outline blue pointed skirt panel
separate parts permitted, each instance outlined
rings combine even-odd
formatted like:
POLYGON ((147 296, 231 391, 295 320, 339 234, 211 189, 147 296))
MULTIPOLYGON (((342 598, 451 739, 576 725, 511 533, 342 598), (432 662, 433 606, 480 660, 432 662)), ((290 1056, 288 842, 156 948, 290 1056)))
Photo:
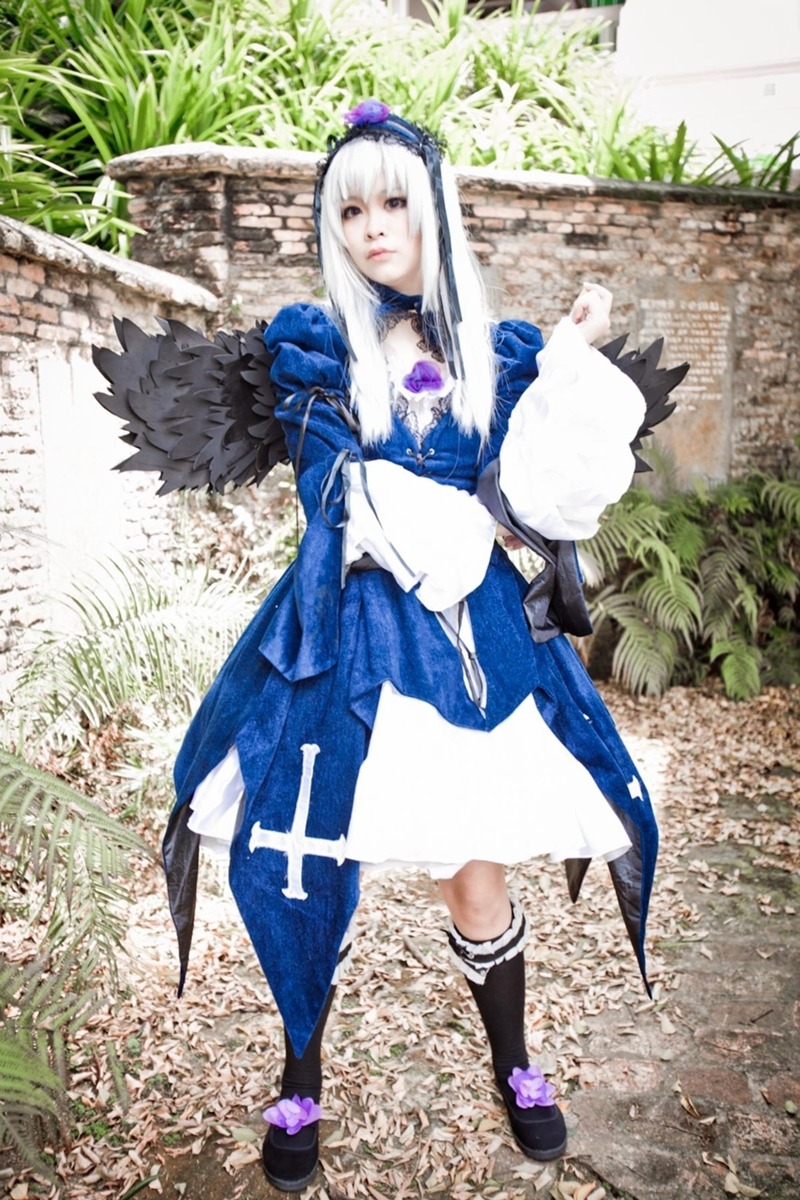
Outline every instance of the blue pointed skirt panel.
MULTIPOLYGON (((542 715, 558 738, 590 772, 602 793, 613 807, 632 843, 629 850, 608 864, 623 918, 648 990, 645 950, 645 930, 658 850, 658 828, 646 786, 619 734, 612 718, 573 647, 566 637, 560 636, 541 645, 548 653, 548 671, 542 671, 543 686, 533 694, 542 715)), ((585 863, 571 892, 576 900, 585 869, 585 863)))
POLYGON ((241 823, 231 848, 230 881, 237 904, 297 1053, 301 1055, 319 1017, 337 964, 340 945, 359 899, 358 864, 345 859, 345 845, 358 769, 366 754, 370 729, 351 710, 341 663, 321 676, 292 685, 273 670, 263 693, 264 707, 253 713, 236 740, 246 792, 241 823))

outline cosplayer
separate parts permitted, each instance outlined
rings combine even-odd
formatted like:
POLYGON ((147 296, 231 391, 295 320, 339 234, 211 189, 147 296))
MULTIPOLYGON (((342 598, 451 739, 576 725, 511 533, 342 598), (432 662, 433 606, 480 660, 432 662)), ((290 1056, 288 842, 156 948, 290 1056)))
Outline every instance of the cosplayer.
MULTIPOLYGON (((165 838, 164 857, 185 982, 201 838, 228 842, 231 887, 284 1021, 286 1054, 278 1101, 267 1110, 263 1160, 268 1180, 281 1190, 300 1191, 316 1172, 322 1096, 321 1041, 359 896, 359 870, 410 863, 435 877, 450 913, 449 944, 485 1026, 494 1074, 517 1145, 534 1160, 556 1159, 566 1148, 566 1127, 551 1086, 527 1056, 524 1027, 526 916, 506 887, 504 866, 544 855, 565 863, 573 900, 592 856, 607 858, 626 925, 644 975, 644 927, 658 840, 645 786, 564 632, 589 632, 572 543, 596 532, 601 511, 630 485, 637 440, 658 417, 626 370, 590 346, 608 331, 611 294, 588 284, 545 345, 537 328, 516 319, 493 324, 463 226, 455 187, 433 136, 370 100, 349 113, 350 132, 332 145, 317 180, 315 214, 326 304, 286 307, 267 327, 260 353, 245 335, 243 376, 254 379, 261 352, 262 384, 248 428, 261 448, 277 421, 279 451, 248 450, 229 479, 260 478, 282 452, 293 461, 308 525, 295 561, 265 601, 220 672, 188 731, 176 767, 177 802, 165 838), (504 546, 516 538, 538 549, 547 565, 530 587, 510 562, 504 546)), ((190 392, 166 406, 162 433, 144 432, 120 398, 136 372, 122 376, 121 357, 101 350, 96 359, 116 388, 103 402, 128 419, 129 439, 141 448, 158 442, 170 421, 186 421, 190 392)), ((169 322, 143 373, 158 381, 160 361, 178 346, 190 374, 210 343, 169 322)), ((212 451, 194 448, 184 481, 170 478, 179 449, 160 465, 166 486, 197 486, 205 462, 205 482, 220 485, 212 451)), ((682 375, 661 371, 663 395, 682 375)), ((228 440, 243 447, 242 419, 228 440)))

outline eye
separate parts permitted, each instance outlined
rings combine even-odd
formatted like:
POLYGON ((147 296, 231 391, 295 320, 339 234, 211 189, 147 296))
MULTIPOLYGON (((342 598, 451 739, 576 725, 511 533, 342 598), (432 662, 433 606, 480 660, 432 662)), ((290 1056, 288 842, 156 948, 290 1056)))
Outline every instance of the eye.
POLYGON ((360 205, 351 203, 344 206, 341 211, 341 217, 344 222, 358 215, 361 211, 360 205))
POLYGON ((390 209, 403 209, 407 207, 407 200, 405 196, 395 196, 393 197, 389 197, 386 202, 386 207, 390 209))

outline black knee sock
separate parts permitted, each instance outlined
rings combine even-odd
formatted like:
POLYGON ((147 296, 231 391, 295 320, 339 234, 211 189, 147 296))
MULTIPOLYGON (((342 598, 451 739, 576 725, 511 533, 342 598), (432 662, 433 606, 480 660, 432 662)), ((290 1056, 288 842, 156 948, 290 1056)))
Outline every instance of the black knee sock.
POLYGON ((515 1066, 525 1069, 529 1064, 524 1030, 525 982, 524 955, 520 952, 510 959, 490 968, 482 985, 467 979, 487 1033, 496 1077, 505 1082, 515 1066))
POLYGON ((331 986, 323 1010, 306 1049, 302 1057, 296 1057, 288 1035, 284 1027, 285 1053, 285 1062, 280 1091, 280 1098, 292 1098, 295 1094, 303 1098, 310 1097, 319 1104, 322 1084, 321 1047, 325 1026, 336 988, 331 986))

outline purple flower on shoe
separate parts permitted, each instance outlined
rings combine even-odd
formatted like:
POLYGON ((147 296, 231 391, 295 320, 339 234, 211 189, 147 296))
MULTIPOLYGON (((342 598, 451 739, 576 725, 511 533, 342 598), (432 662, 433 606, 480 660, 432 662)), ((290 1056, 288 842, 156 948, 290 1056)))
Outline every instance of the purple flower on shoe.
POLYGON ((304 1127, 320 1119, 322 1115, 321 1107, 311 1098, 301 1098, 297 1095, 290 1099, 284 1098, 279 1100, 277 1104, 264 1111, 263 1116, 268 1123, 283 1129, 290 1135, 296 1134, 304 1127))
POLYGON ((391 111, 388 105, 373 98, 369 98, 361 102, 351 110, 344 114, 344 122, 353 126, 369 124, 377 124, 386 120, 391 111))
POLYGON ((440 371, 433 363, 423 360, 419 360, 414 365, 412 369, 402 380, 402 386, 407 390, 415 394, 425 391, 436 391, 442 387, 443 381, 440 371))
POLYGON ((534 1066, 523 1070, 517 1067, 513 1069, 512 1073, 508 1078, 508 1083, 514 1092, 517 1105, 521 1108, 525 1109, 537 1106, 549 1106, 553 1104, 555 1095, 553 1087, 545 1079, 540 1067, 534 1066))

